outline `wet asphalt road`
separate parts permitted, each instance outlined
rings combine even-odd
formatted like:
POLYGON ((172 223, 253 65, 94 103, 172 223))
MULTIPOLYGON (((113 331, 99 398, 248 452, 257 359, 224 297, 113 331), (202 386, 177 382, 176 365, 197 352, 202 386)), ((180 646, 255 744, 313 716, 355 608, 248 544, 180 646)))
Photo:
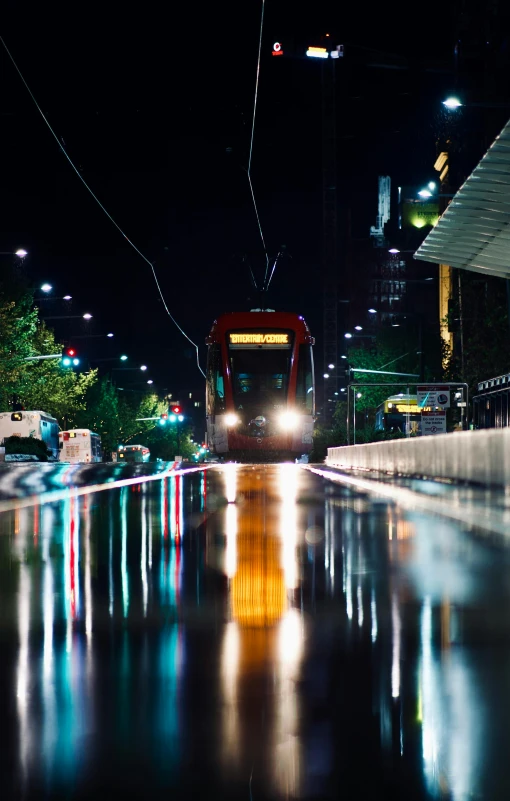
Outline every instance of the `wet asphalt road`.
POLYGON ((510 552, 504 538, 462 529, 458 523, 411 511, 326 481, 295 465, 226 467, 68 498, 0 513, 0 798, 112 798, 333 799, 382 798, 509 799, 510 781, 507 758, 510 748, 510 552))

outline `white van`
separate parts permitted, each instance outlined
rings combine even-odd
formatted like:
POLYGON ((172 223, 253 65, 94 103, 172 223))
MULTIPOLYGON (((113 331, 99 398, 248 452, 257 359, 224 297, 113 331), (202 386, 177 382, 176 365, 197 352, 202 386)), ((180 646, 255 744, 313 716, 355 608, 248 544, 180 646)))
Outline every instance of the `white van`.
POLYGON ((87 429, 74 429, 59 433, 60 449, 60 461, 72 463, 97 463, 102 461, 101 439, 98 434, 87 429))

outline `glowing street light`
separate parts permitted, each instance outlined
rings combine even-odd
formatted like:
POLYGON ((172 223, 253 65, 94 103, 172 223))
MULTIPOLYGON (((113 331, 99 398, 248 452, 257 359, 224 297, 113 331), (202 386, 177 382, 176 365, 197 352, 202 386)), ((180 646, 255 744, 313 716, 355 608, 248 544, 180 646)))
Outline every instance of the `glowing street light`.
POLYGON ((455 110, 462 106, 463 105, 460 100, 456 97, 452 96, 447 98, 447 99, 443 101, 443 105, 448 109, 451 110, 455 110))
POLYGON ((388 252, 392 254, 396 254, 400 253, 400 250, 396 248, 392 247, 394 248, 390 248, 388 252))
POLYGON ((358 325, 356 327, 355 325, 355 330, 359 331, 363 330, 362 327, 363 326, 358 325))
POLYGON ((342 355, 341 358, 342 359, 347 359, 347 356, 346 355, 342 355))
POLYGON ((23 258, 27 256, 29 254, 28 253, 25 249, 21 248, 16 251, 15 252, 15 256, 16 254, 19 258, 23 258))
POLYGON ((72 296, 68 295, 62 297, 63 300, 68 301, 72 300, 72 296))
POLYGON ((353 335, 350 333, 346 333, 345 332, 344 337, 348 339, 352 338, 353 335))
POLYGON ((148 369, 146 365, 141 365, 140 368, 141 371, 146 371, 148 369))
POLYGON ((428 187, 432 192, 436 190, 436 183, 432 181, 428 183, 428 187))
POLYGON ((86 313, 83 315, 83 319, 88 320, 92 319, 92 315, 90 313, 86 313))
POLYGON ((368 309, 368 313, 372 314, 376 314, 377 312, 377 310, 373 308, 369 308, 371 309, 368 309))
POLYGON ((123 361, 124 361, 128 360, 128 356, 123 354, 123 355, 120 356, 120 360, 123 361))
POLYGON ((151 379, 150 378, 147 382, 147 384, 151 385, 153 384, 153 380, 151 379))
POLYGON ((327 379, 330 377, 329 374, 330 373, 324 373, 323 376, 326 380, 327 379))
POLYGON ((334 369, 335 365, 333 364, 329 364, 328 367, 330 370, 334 369))
POLYGON ((432 193, 429 189, 425 188, 418 192, 418 194, 421 198, 426 199, 432 197, 432 193))
POLYGON ((48 293, 52 291, 53 287, 48 283, 44 283, 40 288, 42 292, 48 293))
POLYGON ((109 338, 113 338, 114 336, 114 334, 112 333, 108 333, 107 336, 109 338))

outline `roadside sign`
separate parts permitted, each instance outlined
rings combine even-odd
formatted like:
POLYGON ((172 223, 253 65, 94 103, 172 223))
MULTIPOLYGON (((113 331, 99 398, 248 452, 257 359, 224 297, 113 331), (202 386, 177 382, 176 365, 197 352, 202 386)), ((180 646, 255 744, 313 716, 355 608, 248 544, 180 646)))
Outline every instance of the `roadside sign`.
POLYGON ((446 433, 446 411, 431 411, 429 412, 422 412, 421 419, 422 424, 421 429, 422 436, 441 434, 446 433))
POLYGON ((446 385, 417 386, 417 403, 420 408, 427 407, 438 407, 441 409, 445 409, 450 408, 450 387, 446 385))

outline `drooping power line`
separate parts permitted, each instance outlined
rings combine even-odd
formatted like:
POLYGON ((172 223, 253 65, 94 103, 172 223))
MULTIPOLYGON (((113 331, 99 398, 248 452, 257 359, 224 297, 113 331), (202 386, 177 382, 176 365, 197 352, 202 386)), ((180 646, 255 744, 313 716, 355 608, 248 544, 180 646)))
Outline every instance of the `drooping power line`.
POLYGON ((264 280, 264 286, 266 283, 269 267, 269 258, 257 206, 252 182, 251 173, 256 114, 260 71, 262 38, 263 34, 264 13, 265 7, 265 0, 262 0, 261 18, 260 25, 259 40, 257 62, 255 90, 254 99, 250 145, 247 173, 250 190, 265 257, 266 261, 264 280))
POLYGON ((40 114, 65 157, 76 174, 87 190, 97 203, 112 223, 128 243, 143 260, 148 264, 151 269, 154 280, 165 310, 171 320, 180 332, 194 347, 196 351, 197 366, 202 375, 206 376, 200 365, 198 346, 186 333, 177 322, 171 313, 168 307, 163 294, 155 271, 154 265, 150 261, 128 237, 104 206, 83 177, 68 154, 38 103, 35 97, 6 44, 3 38, 0 35, 0 41, 20 78, 40 114))

